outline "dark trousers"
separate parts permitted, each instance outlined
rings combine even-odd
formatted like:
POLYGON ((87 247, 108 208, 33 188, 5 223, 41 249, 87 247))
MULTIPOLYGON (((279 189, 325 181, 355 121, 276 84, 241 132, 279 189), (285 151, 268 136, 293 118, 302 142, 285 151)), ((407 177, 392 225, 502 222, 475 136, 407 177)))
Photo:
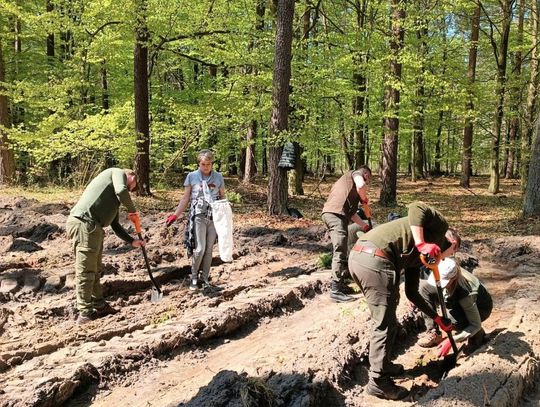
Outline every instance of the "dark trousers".
MULTIPOLYGON (((371 334, 369 347, 370 377, 375 378, 386 376, 386 369, 390 363, 390 359, 397 332, 397 325, 396 310, 399 300, 399 288, 400 276, 391 262, 385 259, 367 253, 351 251, 348 262, 351 275, 355 281, 360 287, 366 299, 371 315, 373 326, 371 334)), ((369 245, 369 241, 365 245, 369 245)))
POLYGON ((332 280, 338 282, 342 280, 344 274, 347 270, 348 240, 348 221, 345 216, 339 215, 332 213, 323 213, 322 218, 328 229, 332 244, 333 249, 333 253, 331 269, 332 273, 332 280))
MULTIPOLYGON (((463 310, 457 301, 453 306, 447 306, 448 317, 452 322, 456 330, 460 331, 466 328, 470 324, 463 310)), ((424 299, 435 311, 440 304, 437 289, 436 287, 430 284, 425 280, 420 280, 420 285, 419 292, 424 299)), ((485 307, 479 306, 484 302, 483 298, 479 298, 477 302, 479 314, 482 321, 484 321, 490 316, 492 309, 491 298, 489 302, 490 306, 485 307)), ((427 330, 438 329, 434 321, 426 315, 424 314, 425 325, 427 330)), ((482 296, 481 292, 479 292, 479 296, 482 296)))

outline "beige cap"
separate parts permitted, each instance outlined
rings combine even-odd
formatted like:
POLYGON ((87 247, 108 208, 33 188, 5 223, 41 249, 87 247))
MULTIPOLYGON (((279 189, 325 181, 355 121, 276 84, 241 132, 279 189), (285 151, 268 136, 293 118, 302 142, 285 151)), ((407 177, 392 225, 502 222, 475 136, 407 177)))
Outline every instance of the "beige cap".
MULTIPOLYGON (((445 288, 449 281, 457 275, 459 270, 459 266, 456 262, 454 258, 448 257, 440 261, 438 266, 440 277, 441 283, 441 287, 445 288)), ((434 276, 432 272, 428 278, 428 283, 434 286, 436 286, 435 280, 434 276)))

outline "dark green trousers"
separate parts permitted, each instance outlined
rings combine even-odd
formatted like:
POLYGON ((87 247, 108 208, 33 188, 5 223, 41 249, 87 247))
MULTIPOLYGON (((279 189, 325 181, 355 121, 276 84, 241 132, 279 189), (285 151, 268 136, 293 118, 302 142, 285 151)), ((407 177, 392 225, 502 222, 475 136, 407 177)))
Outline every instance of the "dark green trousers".
MULTIPOLYGON (((396 309, 399 302, 399 290, 400 274, 395 269, 393 263, 387 260, 368 253, 358 252, 353 250, 350 254, 348 263, 351 276, 360 287, 368 304, 373 324, 370 338, 369 351, 370 370, 369 375, 372 379, 386 376, 386 369, 390 363, 390 359, 397 332, 397 326, 396 309)), ((363 244, 369 245, 369 242, 363 244)))
POLYGON ((348 221, 344 216, 331 213, 323 213, 322 218, 328 229, 332 244, 333 249, 333 253, 331 269, 333 281, 338 282, 342 280, 344 274, 347 270, 348 240, 348 221))
POLYGON ((102 269, 102 260, 104 233, 102 227, 93 223, 85 222, 77 218, 70 216, 66 223, 66 231, 72 242, 72 246, 75 256, 75 273, 76 293, 77 309, 81 315, 89 315, 95 308, 99 308, 104 305, 104 301, 102 287, 100 283, 100 277, 102 269))

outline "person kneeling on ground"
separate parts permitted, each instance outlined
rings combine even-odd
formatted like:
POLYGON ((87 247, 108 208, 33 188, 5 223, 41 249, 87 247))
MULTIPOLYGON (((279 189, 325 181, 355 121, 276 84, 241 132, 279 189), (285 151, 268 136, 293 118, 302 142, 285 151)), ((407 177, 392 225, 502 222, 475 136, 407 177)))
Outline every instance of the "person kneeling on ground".
MULTIPOLYGON (((482 345, 485 333, 481 323, 490 316, 493 306, 492 297, 476 276, 459 266, 453 258, 445 258, 438 264, 445 303, 448 311, 448 315, 458 333, 453 336, 456 342, 468 341, 466 351, 471 352, 482 345)), ((424 318, 427 330, 425 334, 419 339, 418 344, 423 347, 431 347, 438 345, 438 356, 442 357, 448 354, 451 346, 448 337, 444 340, 437 326, 431 318, 424 314, 424 318)), ((434 308, 440 305, 434 277, 432 273, 427 280, 420 280, 420 293, 424 300, 434 308)))
POLYGON ((111 168, 102 172, 89 183, 76 205, 72 209, 66 223, 66 231, 72 242, 75 258, 76 303, 79 314, 77 324, 85 324, 95 319, 118 311, 105 302, 100 279, 103 266, 102 260, 104 233, 103 228, 110 226, 118 237, 135 247, 145 246, 145 241, 132 238, 126 230, 119 224, 119 210, 120 204, 124 205, 128 211, 129 218, 133 224, 140 225, 140 219, 129 193, 135 191, 137 186, 137 179, 134 171, 111 168))
POLYGON ((398 325, 396 315, 396 310, 399 300, 399 287, 401 270, 405 270, 404 275, 406 295, 417 307, 428 315, 446 332, 452 329, 450 321, 438 315, 434 309, 419 294, 420 269, 422 263, 419 255, 424 254, 434 258, 440 255, 444 257, 453 255, 460 245, 460 237, 454 230, 448 228, 448 223, 440 212, 420 202, 416 202, 409 205, 408 216, 382 224, 360 237, 350 253, 348 262, 351 275, 362 291, 367 302, 373 323, 369 348, 369 381, 366 388, 366 393, 385 399, 398 400, 408 396, 408 390, 395 384, 392 377, 402 374, 404 370, 402 365, 392 363, 390 357, 395 340, 398 325))

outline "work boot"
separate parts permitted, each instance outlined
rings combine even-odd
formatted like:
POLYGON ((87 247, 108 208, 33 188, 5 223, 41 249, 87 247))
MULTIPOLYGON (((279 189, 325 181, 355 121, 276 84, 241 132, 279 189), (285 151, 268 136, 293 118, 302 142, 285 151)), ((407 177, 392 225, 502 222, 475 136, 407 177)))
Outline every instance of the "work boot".
POLYGON ((330 298, 335 302, 341 303, 346 302, 350 302, 355 300, 356 299, 344 293, 340 290, 339 286, 339 282, 335 281, 331 281, 331 287, 330 298))
POLYGON ((402 375, 404 372, 404 367, 402 364, 392 363, 394 362, 389 362, 387 366, 384 368, 384 372, 390 376, 392 377, 402 375))
POLYGON ((339 291, 347 295, 356 293, 354 289, 344 282, 340 282, 338 286, 339 291))
POLYGON ((483 328, 481 328, 478 332, 469 338, 467 344, 466 348, 466 352, 469 354, 473 352, 480 347, 483 343, 484 342, 485 332, 483 328))
POLYGON ((105 303, 106 304, 101 307, 97 308, 96 306, 95 310, 97 319, 108 315, 113 315, 119 312, 120 311, 112 307, 109 303, 105 302, 105 303))
POLYGON ((430 329, 424 333, 422 337, 418 340, 417 344, 422 347, 427 348, 433 347, 437 345, 442 342, 443 338, 441 334, 436 330, 434 329, 430 329))
POLYGON ((196 279, 192 279, 190 284, 189 287, 190 290, 194 291, 198 289, 198 280, 196 279))
POLYGON ((393 380, 387 377, 382 377, 380 378, 370 378, 365 390, 367 394, 383 399, 392 400, 401 400, 409 395, 409 391, 403 387, 396 385, 393 380))
POLYGON ((79 325, 83 325, 95 320, 97 318, 97 314, 96 311, 91 312, 93 313, 87 314, 79 314, 78 319, 77 317, 76 324, 79 325))

